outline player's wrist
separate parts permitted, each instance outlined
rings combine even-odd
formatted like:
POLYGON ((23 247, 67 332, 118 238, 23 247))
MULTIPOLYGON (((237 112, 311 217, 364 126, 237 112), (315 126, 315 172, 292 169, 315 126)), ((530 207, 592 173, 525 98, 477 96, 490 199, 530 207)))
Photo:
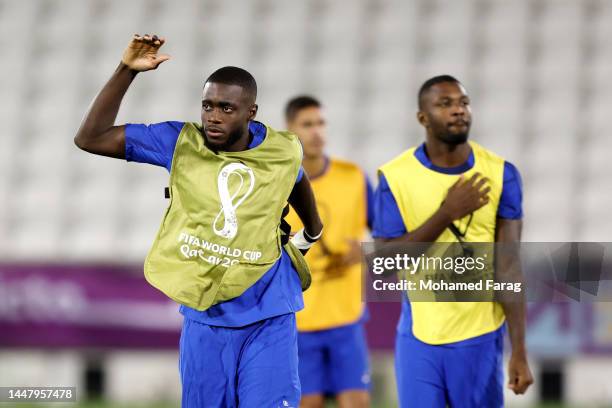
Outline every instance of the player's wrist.
POLYGON ((528 359, 527 358, 527 352, 526 348, 524 344, 523 345, 518 345, 514 346, 513 344, 511 352, 512 358, 524 360, 528 359))
POLYGON ((446 202, 444 202, 440 208, 438 212, 438 216, 439 216, 442 223, 446 226, 450 225, 455 219, 453 213, 453 212, 448 206, 446 202))
POLYGON ((322 232, 317 235, 319 236, 311 236, 313 235, 308 236, 305 231, 305 228, 301 228, 291 239, 291 242, 294 246, 303 251, 307 251, 320 237, 322 232))
POLYGON ((134 75, 138 74, 139 71, 138 71, 134 69, 127 63, 122 59, 119 64, 118 70, 121 71, 128 72, 134 75))
POLYGON ((306 229, 304 229, 304 238, 308 241, 312 243, 316 242, 317 241, 321 238, 322 234, 322 227, 318 229, 319 232, 315 234, 313 233, 308 232, 308 230, 306 229))

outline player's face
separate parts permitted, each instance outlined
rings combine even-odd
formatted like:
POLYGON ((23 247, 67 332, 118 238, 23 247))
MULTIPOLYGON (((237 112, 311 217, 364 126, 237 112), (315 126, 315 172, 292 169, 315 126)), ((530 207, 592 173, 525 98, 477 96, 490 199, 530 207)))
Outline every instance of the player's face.
POLYGON ((207 82, 204 87, 203 92, 201 115, 203 130, 207 145, 218 150, 229 150, 242 138, 248 137, 248 122, 255 117, 257 107, 243 88, 237 85, 231 85, 207 82))
POLYGON ((288 123, 288 130, 296 134, 299 138, 302 144, 305 158, 317 158, 323 155, 326 139, 326 122, 321 108, 312 106, 299 110, 293 120, 288 123))
POLYGON ((463 87, 459 84, 451 82, 447 82, 437 84, 431 87, 423 97, 423 106, 421 110, 418 114, 418 118, 421 124, 426 127, 429 133, 436 138, 445 143, 453 145, 461 144, 466 142, 468 138, 472 119, 470 103, 469 97, 463 87))

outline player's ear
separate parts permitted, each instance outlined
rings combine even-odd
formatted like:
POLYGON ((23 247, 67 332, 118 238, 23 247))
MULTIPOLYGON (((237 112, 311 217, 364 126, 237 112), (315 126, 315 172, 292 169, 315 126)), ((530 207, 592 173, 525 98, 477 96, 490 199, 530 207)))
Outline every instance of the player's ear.
POLYGON ((257 114, 258 106, 257 104, 253 104, 249 110, 249 120, 253 120, 257 114))
POLYGON ((419 110, 416 115, 418 122, 423 126, 427 128, 428 126, 428 121, 426 116, 423 112, 419 110))

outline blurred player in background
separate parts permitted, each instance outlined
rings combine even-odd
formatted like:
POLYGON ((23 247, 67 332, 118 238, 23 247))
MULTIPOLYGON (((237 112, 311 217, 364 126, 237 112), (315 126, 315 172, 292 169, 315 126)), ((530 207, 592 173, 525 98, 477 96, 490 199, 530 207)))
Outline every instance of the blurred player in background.
MULTIPOLYGON (((312 184, 319 213, 325 226, 325 233, 306 256, 312 275, 312 285, 304 294, 305 308, 297 314, 299 361, 299 369, 303 398, 300 406, 306 408, 323 407, 325 396, 335 396, 340 407, 369 407, 369 388, 370 380, 367 348, 363 324, 365 310, 361 295, 361 255, 360 243, 371 223, 373 191, 367 178, 358 166, 352 163, 328 157, 324 152, 326 139, 326 124, 323 110, 319 101, 309 96, 298 96, 287 103, 285 113, 287 128, 298 136, 303 146, 304 155, 303 166, 312 184)), ((295 231, 300 229, 302 224, 293 210, 286 219, 295 231)))
POLYGON ((145 274, 149 282, 180 303, 184 321, 180 344, 180 365, 183 407, 297 407, 300 400, 295 313, 303 307, 301 279, 293 265, 301 265, 299 252, 292 245, 281 247, 279 224, 287 200, 296 209, 305 227, 292 240, 304 252, 320 236, 322 228, 308 179, 301 168, 302 150, 298 138, 287 132, 278 132, 254 120, 257 111, 255 79, 246 71, 235 67, 220 68, 207 79, 203 89, 201 123, 165 122, 147 126, 138 124, 114 125, 120 104, 131 83, 139 72, 155 69, 170 56, 157 54, 164 38, 135 35, 125 51, 121 63, 94 101, 75 138, 75 144, 91 153, 160 166, 170 171, 170 204, 159 232, 145 263, 145 274))
MULTIPOLYGON (((376 192, 373 236, 380 242, 519 242, 522 228, 522 187, 519 173, 512 164, 468 139, 471 122, 470 100, 462 84, 452 76, 433 77, 423 84, 418 95, 419 110, 417 118, 426 131, 426 142, 411 149, 379 168, 379 185, 376 192), (461 221, 463 229, 456 226, 461 221)), ((528 364, 525 346, 525 302, 427 302, 410 302, 404 297, 396 342, 396 371, 400 406, 437 408, 452 407, 471 408, 503 406, 503 373, 502 362, 504 322, 508 324, 512 350, 509 365, 509 387, 517 394, 523 394, 533 381, 528 364)))

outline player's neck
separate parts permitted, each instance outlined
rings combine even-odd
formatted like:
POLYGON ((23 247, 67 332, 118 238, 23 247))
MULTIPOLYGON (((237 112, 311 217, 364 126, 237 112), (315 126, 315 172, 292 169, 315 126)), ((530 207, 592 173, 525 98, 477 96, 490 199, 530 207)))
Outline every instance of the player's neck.
POLYGON ((325 155, 310 157, 304 157, 302 163, 304 170, 309 178, 312 179, 321 176, 324 172, 326 168, 327 163, 327 159, 325 155))
POLYGON ((220 150, 231 152, 237 152, 247 150, 253 138, 247 127, 245 134, 244 132, 241 137, 232 144, 227 146, 220 150))
POLYGON ((467 142, 456 145, 452 145, 428 138, 425 143, 426 153, 432 164, 439 167, 456 167, 465 163, 469 158, 471 148, 467 142))

